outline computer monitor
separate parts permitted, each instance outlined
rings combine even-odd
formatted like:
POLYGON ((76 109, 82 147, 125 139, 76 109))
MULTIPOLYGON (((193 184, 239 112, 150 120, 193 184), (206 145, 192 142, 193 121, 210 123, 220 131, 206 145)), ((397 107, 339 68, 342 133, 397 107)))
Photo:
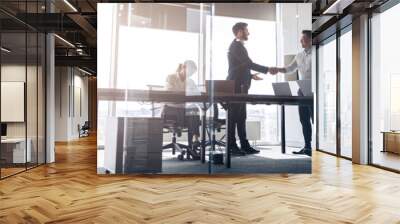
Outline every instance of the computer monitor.
POLYGON ((233 80, 206 80, 206 93, 209 94, 210 94, 212 90, 214 93, 215 94, 234 94, 235 92, 235 81, 233 80))
POLYGON ((273 90, 275 94, 275 96, 292 96, 291 90, 288 82, 279 82, 275 83, 272 83, 273 90))
POLYGON ((1 136, 3 137, 7 136, 7 124, 5 123, 1 123, 1 136))

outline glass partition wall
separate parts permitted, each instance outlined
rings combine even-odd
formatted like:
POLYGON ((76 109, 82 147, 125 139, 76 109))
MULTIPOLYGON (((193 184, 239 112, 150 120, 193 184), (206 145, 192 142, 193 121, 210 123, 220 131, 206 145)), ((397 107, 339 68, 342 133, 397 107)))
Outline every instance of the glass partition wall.
POLYGON ((183 4, 167 3, 163 4, 120 3, 116 4, 99 4, 98 11, 99 26, 98 31, 98 45, 110 46, 99 48, 99 55, 111 55, 111 57, 98 57, 99 64, 98 87, 124 91, 123 100, 109 101, 98 101, 98 173, 128 173, 132 169, 140 170, 138 158, 129 154, 129 150, 123 151, 131 160, 118 161, 118 152, 113 151, 115 139, 105 131, 123 128, 125 133, 131 133, 133 138, 127 147, 137 147, 137 150, 143 150, 156 144, 163 148, 160 156, 160 149, 147 155, 152 158, 152 163, 143 166, 152 167, 153 171, 162 169, 164 173, 208 173, 208 168, 205 164, 198 166, 199 159, 206 159, 196 150, 191 146, 200 142, 200 130, 193 128, 191 134, 187 129, 187 116, 192 116, 194 125, 199 126, 199 117, 205 115, 203 108, 207 102, 183 102, 179 103, 157 102, 135 102, 135 94, 129 94, 130 91, 139 93, 145 91, 161 93, 168 91, 177 93, 181 97, 196 95, 205 90, 205 45, 206 37, 205 32, 207 25, 206 16, 210 14, 211 4, 183 4), (151 124, 154 131, 140 139, 136 139, 138 133, 146 130, 146 126, 151 124), (196 161, 185 162, 181 160, 191 159, 196 161), (138 132, 134 133, 132 127, 136 127, 138 132), (124 120, 124 125, 120 124, 118 120, 124 120), (190 155, 189 150, 196 151, 190 155), (176 145, 180 150, 175 150, 176 145))
MULTIPOLYGON (((260 150, 259 154, 231 156, 232 169, 226 167, 226 103, 215 100, 221 89, 215 86, 220 81, 227 86, 228 67, 228 52, 231 44, 236 42, 232 29, 233 25, 239 22, 247 23, 250 34, 249 39, 243 43, 250 57, 254 62, 268 67, 286 65, 291 62, 279 59, 287 55, 293 56, 302 50, 300 43, 301 30, 311 28, 311 4, 280 4, 287 7, 279 11, 276 4, 224 3, 202 4, 161 3, 157 4, 125 3, 98 5, 98 91, 99 95, 98 110, 98 174, 140 172, 146 167, 153 167, 147 172, 168 174, 221 173, 311 173, 311 158, 305 155, 293 155, 292 150, 298 150, 289 145, 287 153, 283 154, 279 146, 281 139, 280 106, 248 103, 246 125, 248 144, 260 150), (197 117, 198 136, 189 136, 188 116, 197 117), (189 77, 180 76, 182 66, 191 67, 192 71, 189 77), (180 100, 194 99, 194 102, 162 102, 169 97, 180 100), (197 148, 204 138, 206 147, 205 155, 197 148), (156 143, 164 150, 155 152, 147 151, 156 143), (180 114, 179 106, 187 109, 191 113, 180 114), (278 33, 284 41, 278 43, 278 33), (169 114, 170 106, 175 113, 169 114), (173 145, 179 146, 175 153, 173 145), (290 30, 292 35, 284 35, 290 30), (124 147, 116 147, 123 143, 124 147), (152 159, 153 163, 145 162, 152 159), (280 15, 287 12, 287 16, 280 15), (143 157, 139 157, 138 150, 143 157), (278 25, 278 13, 280 20, 278 25)), ((285 80, 282 75, 258 74, 263 80, 252 81, 249 95, 274 95, 272 83, 285 80)), ((301 131, 299 119, 294 119, 295 125, 288 125, 287 134, 293 142, 298 141, 303 147, 303 138, 294 130, 301 131)), ((297 116, 298 111, 287 109, 286 114, 289 120, 293 115, 297 116)), ((230 95, 235 95, 233 86, 228 86, 232 92, 221 92, 230 95)), ((247 140, 243 146, 236 136, 238 147, 246 148, 247 140)))
POLYGON ((318 44, 317 61, 317 65, 318 69, 317 74, 318 85, 317 104, 318 108, 317 121, 318 126, 317 141, 317 150, 349 159, 352 158, 352 70, 352 26, 350 24, 332 36, 324 40, 318 44))
POLYGON ((371 19, 371 65, 370 88, 370 148, 370 164, 400 172, 400 100, 397 98, 400 93, 400 69, 398 65, 398 52, 400 52, 400 46, 398 42, 400 38, 400 33, 393 27, 397 27, 400 20, 400 3, 385 11, 373 15, 371 19))
MULTIPOLYGON (((0 178, 4 178, 37 166, 41 164, 45 163, 45 35, 26 24, 15 21, 11 28, 7 23, 2 23, 0 34, 1 55, 0 60, 1 71, 0 75, 1 87, 1 104, 0 108, 1 112, 1 134, 0 157, 0 178)), ((26 2, 19 2, 18 6, 21 12, 37 12, 44 9, 40 6, 40 1, 34 1, 25 6, 26 2)), ((0 19, 6 19, 9 21, 14 21, 14 17, 0 13, 0 19)), ((2 2, 0 6, 4 6, 2 2)))

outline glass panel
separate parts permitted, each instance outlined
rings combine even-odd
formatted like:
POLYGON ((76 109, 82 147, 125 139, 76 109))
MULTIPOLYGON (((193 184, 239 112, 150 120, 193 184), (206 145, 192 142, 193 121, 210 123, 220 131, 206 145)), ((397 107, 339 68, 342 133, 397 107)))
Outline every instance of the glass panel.
MULTIPOLYGON (((199 93, 204 86, 203 57, 204 26, 206 9, 206 4, 130 4, 99 4, 98 11, 99 15, 99 45, 110 46, 99 48, 99 73, 98 88, 110 88, 115 91, 119 90, 123 93, 127 91, 154 91, 171 93, 177 92, 185 96, 199 93), (151 53, 150 49, 157 49, 157 54, 151 53)), ((168 173, 208 173, 207 164, 200 164, 198 155, 199 127, 199 105, 191 102, 179 104, 174 103, 156 104, 135 102, 131 97, 135 95, 125 95, 124 100, 99 102, 98 145, 98 158, 105 158, 98 162, 98 172, 110 171, 112 173, 130 173, 141 172, 140 167, 134 167, 133 162, 139 163, 136 157, 131 154, 134 150, 126 147, 124 153, 116 155, 126 158, 122 161, 126 166, 118 167, 118 159, 113 151, 112 137, 108 132, 115 132, 117 127, 122 128, 119 120, 124 120, 123 124, 127 135, 136 135, 140 133, 131 133, 133 127, 145 131, 148 126, 154 125, 152 132, 140 143, 135 140, 126 138, 138 150, 144 150, 156 143, 165 146, 161 155, 152 154, 154 168, 161 160, 162 166, 157 168, 157 172, 168 173), (188 153, 195 143, 196 154, 188 153), (148 138, 151 134, 155 136, 150 143, 148 138), (193 158, 186 162, 179 161, 187 158, 193 158), (110 126, 117 125, 111 130, 110 126), (189 135, 189 130, 194 131, 189 135)))
MULTIPOLYGON (((258 5, 244 4, 235 4, 215 3, 214 15, 206 17, 209 22, 212 42, 209 43, 211 48, 210 79, 217 80, 226 80, 228 75, 229 63, 227 54, 231 45, 235 38, 232 32, 232 26, 238 22, 243 22, 248 24, 248 30, 250 34, 247 41, 244 42, 244 46, 253 62, 258 63, 264 66, 277 65, 276 22, 275 18, 272 13, 270 18, 267 16, 268 12, 275 11, 276 7, 275 4, 262 4, 258 5), (257 7, 261 7, 265 12, 258 15, 244 15, 242 10, 254 11, 257 7)), ((278 110, 276 105, 264 106, 266 105, 254 105, 248 104, 245 108, 247 115, 245 123, 246 137, 248 144, 258 149, 267 149, 260 152, 259 160, 268 160, 268 156, 263 153, 270 151, 271 147, 275 147, 279 152, 279 143, 278 110)), ((238 157, 234 155, 231 158, 231 165, 233 170, 227 169, 225 165, 213 165, 212 173, 239 173, 243 172, 252 173, 260 173, 266 167, 268 163, 264 163, 265 167, 262 165, 254 162, 255 158, 243 157, 238 157)), ((277 81, 277 76, 260 74, 263 80, 251 82, 251 87, 248 91, 249 94, 273 94, 272 87, 272 83, 277 81)), ((239 124, 234 129, 236 141, 232 143, 243 149, 246 147, 240 140, 239 133, 239 124)), ((221 140, 225 145, 227 138, 220 138, 229 132, 225 129, 220 130, 216 129, 216 140, 221 140)), ((226 110, 219 106, 218 112, 218 119, 226 119, 226 110)), ((226 157, 225 148, 217 144, 215 154, 223 153, 224 158, 226 157)), ((255 70, 251 73, 257 73, 255 70)), ((220 91, 216 89, 215 92, 220 91)))
POLYGON ((27 149, 31 151, 28 155, 29 156, 27 166, 32 167, 37 165, 38 155, 38 143, 37 139, 38 125, 38 118, 37 120, 38 110, 37 104, 38 92, 37 84, 38 78, 38 69, 37 65, 38 61, 38 48, 37 50, 38 42, 38 37, 36 32, 27 32, 27 79, 26 85, 27 91, 26 96, 26 100, 27 108, 26 106, 27 114, 27 149))
POLYGON ((319 121, 319 149, 332 153, 336 153, 336 39, 335 39, 325 44, 320 46, 318 54, 319 58, 318 65, 319 70, 318 73, 318 95, 319 103, 318 101, 319 121))
POLYGON ((340 37, 340 70, 341 68, 340 77, 340 104, 341 134, 341 155, 351 158, 352 156, 352 34, 351 30, 340 37))
POLYGON ((1 61, 1 120, 2 128, 1 151, 2 170, 1 171, 3 177, 25 170, 26 162, 31 162, 31 158, 32 152, 30 147, 31 141, 26 142, 26 120, 25 116, 26 76, 27 72, 26 59, 26 33, 1 33, 1 55, 2 53, 1 61), (28 150, 26 149, 28 145, 28 150))
MULTIPOLYGON (((277 9, 275 4, 190 4, 168 3, 164 4, 98 4, 98 37, 99 49, 98 94, 99 98, 98 109, 98 173, 122 173, 147 172, 141 169, 135 152, 143 152, 161 141, 162 155, 142 153, 143 157, 153 158, 152 163, 157 165, 161 157, 162 167, 156 173, 208 173, 212 168, 212 173, 259 173, 272 172, 276 173, 311 172, 311 158, 305 155, 287 155, 283 155, 279 146, 280 138, 279 112, 276 105, 251 105, 240 107, 242 113, 236 118, 248 115, 247 124, 242 119, 236 123, 246 124, 237 128, 241 134, 244 129, 248 134, 239 145, 249 152, 251 145, 264 151, 256 155, 243 155, 232 159, 232 169, 227 169, 224 164, 226 139, 226 112, 224 108, 227 100, 247 92, 227 92, 236 89, 232 79, 226 82, 229 66, 227 55, 230 44, 235 42, 231 27, 239 21, 247 23, 251 36, 245 46, 252 60, 265 66, 277 66, 278 56, 288 52, 296 54, 302 51, 299 38, 302 28, 311 28, 311 4, 304 4, 305 8, 295 4, 286 4, 293 19, 284 22, 286 28, 295 26, 296 30, 288 36, 283 28, 279 32, 291 44, 281 43, 285 48, 278 53, 277 32, 277 9), (221 87, 229 94, 222 106, 214 104, 217 95, 222 93, 211 85, 207 85, 208 81, 222 80, 221 87), (200 157, 199 136, 207 140, 206 159, 200 157), (200 131, 199 118, 206 122, 200 127, 204 134, 200 131), (194 102, 186 102, 192 94, 194 102), (205 112, 204 104, 212 108, 205 112), (149 142, 149 134, 156 135, 149 142), (198 98, 199 92, 206 96, 198 98), (214 105, 219 108, 217 116, 214 105), (156 54, 148 49, 157 49, 156 54), (299 12, 295 17, 292 12, 299 12), (280 164, 276 160, 284 160, 280 164), (136 136, 142 136, 139 140, 136 136)), ((273 92, 272 83, 278 80, 277 76, 261 75, 262 80, 252 83, 249 94, 271 96, 273 92)), ((264 74, 268 68, 253 65, 253 68, 264 74)), ((236 76, 250 77, 247 66, 244 73, 236 76)), ((245 59, 232 66, 245 64, 249 60, 245 59)), ((253 96, 253 100, 258 99, 266 96, 253 96)))
MULTIPOLYGON (((238 43, 232 31, 235 24, 239 22, 246 23, 249 34, 248 39, 238 44, 243 44, 252 62, 268 67, 288 65, 291 61, 286 58, 294 59, 295 55, 303 51, 300 42, 301 31, 311 26, 311 5, 303 4, 280 4, 216 3, 214 10, 215 14, 211 16, 210 30, 211 42, 209 47, 211 50, 209 67, 212 79, 217 80, 226 80, 230 69, 243 71, 240 65, 247 63, 241 60, 240 52, 233 50, 238 43)), ((286 106, 286 155, 281 152, 281 121, 280 106, 265 104, 254 104, 247 102, 244 112, 235 112, 241 109, 242 104, 236 103, 241 106, 229 105, 234 108, 229 113, 235 113, 237 121, 234 128, 236 142, 232 142, 228 148, 232 151, 231 160, 231 168, 226 168, 226 164, 220 165, 216 161, 212 167, 212 173, 306 173, 311 172, 311 158, 305 155, 297 156, 292 154, 293 150, 298 151, 297 147, 304 147, 304 142, 301 130, 297 106, 286 106), (260 152, 250 154, 251 147, 260 152), (243 121, 243 114, 245 114, 244 125, 239 124, 243 121), (247 154, 242 153, 247 150, 247 154)), ((251 74, 257 74, 264 80, 252 80, 248 92, 236 90, 232 95, 247 95, 250 102, 255 96, 262 97, 274 95, 272 83, 289 81, 285 73, 275 76, 258 71, 263 69, 251 67, 251 74)), ((225 148, 216 144, 215 158, 218 162, 220 151, 226 159, 225 148)), ((216 130, 216 141, 229 130, 216 130)), ((219 107, 219 118, 225 119, 227 111, 219 107)), ((231 77, 236 83, 245 84, 240 78, 231 77)), ((246 72, 232 72, 232 74, 247 76, 246 72)), ((217 86, 214 90, 216 96, 219 91, 217 86)), ((226 136, 222 142, 226 144, 226 136)), ((296 96, 297 92, 291 91, 296 96)))
POLYGON ((398 53, 400 50, 400 45, 397 43, 400 37, 400 33, 393 29, 400 20, 400 3, 392 8, 380 14, 376 15, 372 18, 372 69, 371 86, 372 90, 371 103, 371 119, 372 123, 371 127, 372 139, 372 163, 393 169, 400 170, 400 109, 398 97, 400 94, 400 69, 398 65, 398 53))

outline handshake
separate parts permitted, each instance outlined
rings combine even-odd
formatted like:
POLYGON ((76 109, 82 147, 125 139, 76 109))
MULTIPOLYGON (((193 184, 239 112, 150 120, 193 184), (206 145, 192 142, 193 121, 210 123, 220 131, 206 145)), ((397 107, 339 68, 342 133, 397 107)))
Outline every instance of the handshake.
MULTIPOLYGON (((275 75, 280 72, 283 73, 285 73, 286 72, 284 68, 273 67, 269 67, 268 69, 268 73, 272 74, 270 75, 275 75)), ((262 80, 264 79, 258 76, 260 74, 258 73, 254 73, 256 74, 252 74, 252 79, 255 80, 262 80)))
POLYGON ((269 66, 268 71, 271 75, 275 75, 279 72, 283 72, 281 71, 283 70, 277 67, 270 67, 269 66))

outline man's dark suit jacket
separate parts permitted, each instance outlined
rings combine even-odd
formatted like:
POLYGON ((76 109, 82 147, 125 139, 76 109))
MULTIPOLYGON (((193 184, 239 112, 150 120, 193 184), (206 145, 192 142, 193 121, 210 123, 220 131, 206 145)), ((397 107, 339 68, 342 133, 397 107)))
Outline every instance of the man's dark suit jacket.
POLYGON ((229 48, 228 55, 228 59, 229 67, 227 80, 235 80, 235 93, 242 93, 242 84, 246 93, 250 87, 251 81, 251 70, 263 73, 267 73, 269 68, 252 62, 248 55, 248 53, 246 49, 241 42, 234 39, 229 48))

